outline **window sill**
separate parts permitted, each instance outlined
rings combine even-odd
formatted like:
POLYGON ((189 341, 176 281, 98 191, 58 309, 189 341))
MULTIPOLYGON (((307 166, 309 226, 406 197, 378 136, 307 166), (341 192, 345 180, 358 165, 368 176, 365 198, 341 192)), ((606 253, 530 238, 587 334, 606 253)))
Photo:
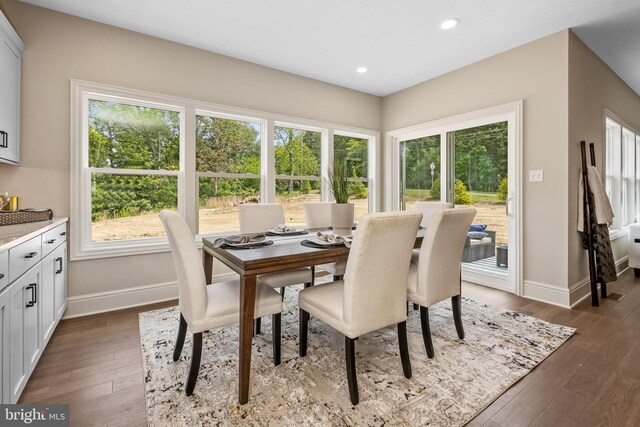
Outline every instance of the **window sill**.
POLYGON ((615 230, 610 230, 609 233, 609 237, 611 241, 613 241, 626 236, 628 235, 628 227, 624 227, 626 228, 615 230))

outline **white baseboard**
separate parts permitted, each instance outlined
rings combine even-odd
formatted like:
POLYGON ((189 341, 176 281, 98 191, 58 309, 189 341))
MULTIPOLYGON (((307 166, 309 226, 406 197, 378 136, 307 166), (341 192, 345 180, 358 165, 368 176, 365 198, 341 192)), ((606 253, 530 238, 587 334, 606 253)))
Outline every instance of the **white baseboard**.
MULTIPOLYGON (((590 287, 590 279, 591 278, 587 277, 576 283, 569 288, 570 298, 570 305, 572 308, 591 296, 590 287)), ((629 256, 625 256, 620 259, 616 261, 616 271, 618 277, 623 273, 629 268, 628 257, 629 256)), ((600 292, 600 284, 597 285, 598 293, 600 292)))
POLYGON ((525 280, 523 283, 523 297, 547 303, 565 308, 570 308, 570 298, 569 289, 561 288, 543 283, 525 280))
MULTIPOLYGON (((62 319, 68 319, 140 306, 176 299, 178 298, 178 287, 177 282, 167 282, 163 283, 142 286, 89 294, 74 296, 68 298, 68 305, 62 319)), ((214 282, 236 279, 238 274, 233 273, 228 273, 214 276, 213 281, 214 282)))

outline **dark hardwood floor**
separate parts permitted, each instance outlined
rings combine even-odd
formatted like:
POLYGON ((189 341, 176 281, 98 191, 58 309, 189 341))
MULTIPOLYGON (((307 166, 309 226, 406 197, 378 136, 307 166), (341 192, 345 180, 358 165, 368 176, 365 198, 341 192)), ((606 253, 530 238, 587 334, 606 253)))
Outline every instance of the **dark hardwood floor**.
MULTIPOLYGON (((602 300, 600 308, 592 307, 587 299, 571 311, 476 285, 464 284, 463 295, 492 305, 522 312, 549 321, 578 328, 576 334, 530 373, 507 391, 468 424, 474 426, 625 426, 640 425, 640 279, 634 279, 632 271, 626 271, 617 282, 608 285, 610 293, 622 294, 625 298, 602 300)), ((117 426, 146 425, 146 412, 138 327, 138 312, 175 305, 176 301, 62 321, 55 332, 21 397, 21 403, 66 403, 70 405, 71 424, 78 426, 102 425, 117 426)))

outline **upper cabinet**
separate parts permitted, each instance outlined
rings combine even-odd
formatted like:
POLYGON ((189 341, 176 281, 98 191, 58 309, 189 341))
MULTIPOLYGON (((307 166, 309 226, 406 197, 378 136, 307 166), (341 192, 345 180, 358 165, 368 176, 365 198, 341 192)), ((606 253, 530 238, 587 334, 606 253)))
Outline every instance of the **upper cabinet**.
POLYGON ((21 86, 21 55, 26 47, 5 16, 0 11, 0 162, 15 164, 20 164, 20 108, 21 86))

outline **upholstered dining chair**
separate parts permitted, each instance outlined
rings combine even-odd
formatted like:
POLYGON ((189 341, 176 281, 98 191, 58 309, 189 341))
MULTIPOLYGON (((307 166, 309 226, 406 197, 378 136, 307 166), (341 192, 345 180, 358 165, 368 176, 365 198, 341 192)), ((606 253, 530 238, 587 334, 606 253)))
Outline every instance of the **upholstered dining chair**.
POLYGON ((476 212, 475 208, 444 209, 433 216, 426 230, 420 250, 419 258, 411 263, 407 282, 408 300, 419 306, 423 339, 428 357, 433 359, 434 353, 430 330, 428 314, 428 307, 447 298, 451 298, 455 325, 459 339, 464 339, 464 331, 461 316, 461 263, 463 250, 467 234, 476 212))
MULTIPOLYGON (((240 234, 263 233, 270 229, 275 229, 277 225, 285 223, 284 211, 282 205, 278 203, 265 203, 261 204, 242 204, 238 205, 240 234)), ((314 270, 305 267, 291 270, 284 272, 260 275, 257 279, 257 283, 274 288, 280 288, 281 298, 284 299, 286 285, 287 286, 304 283, 305 287, 313 286, 314 277, 314 270)), ((255 331, 256 334, 260 334, 261 324, 260 318, 256 318, 255 331)))
POLYGON ((355 360, 355 340, 365 334, 392 325, 397 325, 401 359, 404 376, 411 379, 411 367, 407 344, 406 323, 406 282, 408 275, 411 254, 422 214, 411 212, 389 212, 363 215, 358 224, 358 230, 353 239, 343 280, 319 285, 303 290, 299 293, 299 303, 300 313, 299 354, 304 357, 307 352, 307 331, 310 314, 345 335, 345 349, 346 367, 350 398, 353 406, 359 402, 355 360))
MULTIPOLYGON (((320 228, 327 229, 331 224, 331 207, 332 203, 328 202, 306 202, 303 203, 306 226, 310 229, 320 228)), ((342 279, 346 268, 346 261, 334 262, 336 263, 322 264, 315 267, 328 272, 333 275, 333 279, 334 281, 342 279)))
POLYGON ((434 215, 441 210, 453 208, 452 204, 447 202, 427 201, 419 201, 414 204, 413 210, 417 212, 421 212, 423 215, 422 220, 420 226, 426 228, 434 215))
MULTIPOLYGON (((201 256, 196 246, 193 235, 182 217, 177 212, 162 210, 159 215, 167 234, 178 278, 180 321, 177 339, 172 360, 177 361, 182 353, 187 327, 193 335, 193 344, 190 368, 185 390, 187 396, 192 394, 196 383, 200 365, 202 349, 202 333, 209 330, 233 324, 239 322, 239 299, 240 287, 237 280, 207 285, 201 256)), ((280 365, 281 324, 282 300, 278 292, 267 286, 258 284, 256 291, 255 317, 271 315, 274 326, 272 330, 273 352, 274 365, 280 365)))

